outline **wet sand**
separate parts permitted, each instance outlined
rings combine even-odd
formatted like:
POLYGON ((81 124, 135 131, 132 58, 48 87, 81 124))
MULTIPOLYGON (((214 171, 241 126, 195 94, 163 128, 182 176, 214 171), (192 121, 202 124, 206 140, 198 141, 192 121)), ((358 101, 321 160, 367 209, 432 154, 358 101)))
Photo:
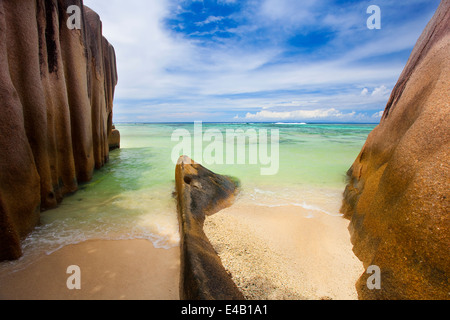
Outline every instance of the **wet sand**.
MULTIPOLYGON (((234 206, 206 219, 205 232, 221 258, 223 263, 246 298, 250 300, 319 300, 323 299, 346 300, 357 300, 355 283, 364 271, 362 264, 353 253, 348 228, 349 222, 341 217, 335 217, 320 213, 314 213, 299 207, 265 207, 236 202, 234 206)), ((151 242, 144 240, 107 241, 99 240, 68 246, 48 256, 44 256, 26 268, 14 273, 0 274, 0 300, 179 300, 180 248, 166 249, 155 249, 151 242), (78 265, 81 270, 81 290, 68 290, 66 283, 70 275, 65 272, 70 265, 78 265)))
POLYGON ((151 242, 144 240, 127 240, 123 241, 90 241, 75 245, 65 247, 49 256, 45 256, 23 270, 14 273, 0 274, 0 300, 179 300, 179 275, 180 269, 179 262, 180 258, 179 247, 168 250, 162 249, 155 249, 151 242), (66 283, 71 274, 67 274, 67 268, 72 265, 78 265, 81 270, 81 290, 68 290, 66 283))
POLYGON ((236 203, 234 206, 208 218, 205 225, 205 231, 222 260, 223 264, 247 299, 252 300, 358 300, 355 284, 364 271, 363 266, 353 253, 348 228, 349 222, 341 217, 337 217, 315 212, 311 218, 311 212, 302 208, 290 206, 272 208, 240 203, 236 203))

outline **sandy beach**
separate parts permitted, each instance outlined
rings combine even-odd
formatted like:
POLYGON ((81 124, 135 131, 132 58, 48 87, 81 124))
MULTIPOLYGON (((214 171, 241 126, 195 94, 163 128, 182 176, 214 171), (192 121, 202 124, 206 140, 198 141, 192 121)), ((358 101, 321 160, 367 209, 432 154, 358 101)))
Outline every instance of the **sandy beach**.
MULTIPOLYGON (((348 221, 339 216, 332 216, 292 206, 280 207, 260 206, 238 201, 235 205, 206 219, 205 231, 227 270, 246 298, 250 300, 358 300, 355 283, 364 271, 362 264, 353 254, 348 229, 348 221)), ((50 255, 45 255, 24 269, 11 273, 0 274, 0 300, 179 300, 180 251, 178 247, 168 250, 155 248, 151 242, 146 240, 135 240, 113 241, 95 240, 65 247, 50 255), (65 272, 70 265, 78 265, 81 270, 81 290, 68 290, 66 283, 70 275, 65 272)))
POLYGON ((179 296, 179 247, 168 250, 162 249, 156 249, 150 241, 142 240, 125 240, 123 241, 90 241, 75 245, 67 246, 49 256, 45 256, 25 269, 14 273, 0 275, 0 300, 177 300, 179 296), (66 274, 67 268, 72 265, 78 265, 81 270, 81 290, 68 290, 66 283, 71 274, 66 274))
POLYGON ((205 225, 205 231, 222 260, 224 265, 246 298, 252 300, 358 300, 355 284, 364 271, 363 265, 353 253, 348 230, 349 222, 342 218, 319 213, 312 215, 306 210, 295 206, 277 207, 265 207, 244 203, 236 203, 234 206, 208 218, 205 225))

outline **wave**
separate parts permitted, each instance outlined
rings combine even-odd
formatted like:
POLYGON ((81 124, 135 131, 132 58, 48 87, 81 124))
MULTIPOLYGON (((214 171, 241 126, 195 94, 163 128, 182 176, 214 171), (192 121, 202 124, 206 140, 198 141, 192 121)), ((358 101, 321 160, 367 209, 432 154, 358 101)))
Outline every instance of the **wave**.
POLYGON ((39 227, 24 240, 23 247, 23 256, 19 259, 15 261, 9 261, 0 263, 0 273, 7 274, 13 274, 23 270, 36 263, 44 256, 49 256, 68 246, 77 245, 89 241, 114 241, 137 240, 145 240, 151 242, 156 249, 163 249, 167 250, 178 247, 180 239, 178 234, 174 234, 163 227, 157 226, 158 233, 151 231, 144 227, 136 226, 132 227, 127 230, 119 230, 122 232, 110 232, 113 230, 105 230, 104 233, 98 233, 94 230, 86 231, 77 229, 67 230, 60 225, 56 223, 42 227, 39 227), (47 229, 55 229, 53 230, 45 230, 47 229))
POLYGON ((289 123, 288 123, 279 122, 274 124, 278 125, 307 125, 307 123, 289 123))
MULTIPOLYGON (((343 217, 343 214, 334 214, 315 206, 306 204, 306 203, 301 204, 295 203, 275 204, 274 205, 258 203, 256 205, 260 207, 276 208, 287 207, 300 207, 307 210, 312 211, 320 212, 333 217, 343 217)), ((312 218, 312 216, 308 216, 308 218, 312 218)))
POLYGON ((269 190, 264 190, 263 188, 253 187, 248 193, 244 193, 239 200, 245 203, 247 201, 259 207, 275 208, 298 207, 304 209, 311 214, 306 218, 313 218, 315 213, 319 213, 334 217, 342 217, 343 215, 339 213, 336 213, 334 206, 329 206, 328 204, 333 201, 339 202, 340 198, 339 197, 340 193, 335 194, 335 193, 326 192, 326 190, 297 190, 292 193, 292 189, 283 189, 276 192, 269 190), (302 197, 303 199, 299 201, 298 197, 302 197))
POLYGON ((298 207, 301 207, 307 210, 316 211, 321 212, 333 217, 343 217, 343 214, 334 214, 320 208, 312 205, 309 205, 305 202, 302 204, 295 203, 291 205, 298 207))

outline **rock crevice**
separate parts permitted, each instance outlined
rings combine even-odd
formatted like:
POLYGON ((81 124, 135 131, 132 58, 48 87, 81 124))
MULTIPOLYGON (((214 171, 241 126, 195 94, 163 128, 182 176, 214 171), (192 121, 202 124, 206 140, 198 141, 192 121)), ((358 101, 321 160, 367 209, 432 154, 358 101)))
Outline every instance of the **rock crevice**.
POLYGON ((16 259, 21 256, 20 239, 26 236, 38 224, 40 212, 57 206, 65 195, 77 191, 78 184, 91 180, 95 168, 101 168, 109 159, 109 137, 112 131, 112 116, 114 89, 118 81, 114 49, 102 35, 101 21, 97 14, 83 5, 82 0, 38 0, 22 1, 0 0, 0 215, 0 261, 16 259), (81 8, 81 30, 67 28, 67 8, 74 4, 81 8))

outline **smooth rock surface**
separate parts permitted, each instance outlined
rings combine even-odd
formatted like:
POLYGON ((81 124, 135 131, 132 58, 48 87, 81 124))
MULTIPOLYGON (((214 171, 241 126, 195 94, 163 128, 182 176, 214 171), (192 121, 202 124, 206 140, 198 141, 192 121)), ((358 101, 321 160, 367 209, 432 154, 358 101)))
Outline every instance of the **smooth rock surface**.
POLYGON ((234 198, 238 190, 236 184, 229 178, 215 174, 187 157, 181 157, 176 167, 176 193, 180 227, 181 265, 180 288, 180 296, 182 300, 244 300, 243 296, 227 273, 221 261, 203 230, 204 223, 207 215, 211 215, 233 204, 234 198))
POLYGON ((442 1, 436 13, 420 38, 393 92, 380 125, 372 132, 360 155, 349 172, 349 183, 345 192, 342 211, 351 221, 351 230, 355 253, 364 262, 365 268, 375 265, 381 268, 381 290, 369 290, 367 284, 369 274, 364 274, 356 285, 361 299, 450 299, 450 258, 449 251, 450 246, 449 189, 450 163, 450 1, 442 1))

